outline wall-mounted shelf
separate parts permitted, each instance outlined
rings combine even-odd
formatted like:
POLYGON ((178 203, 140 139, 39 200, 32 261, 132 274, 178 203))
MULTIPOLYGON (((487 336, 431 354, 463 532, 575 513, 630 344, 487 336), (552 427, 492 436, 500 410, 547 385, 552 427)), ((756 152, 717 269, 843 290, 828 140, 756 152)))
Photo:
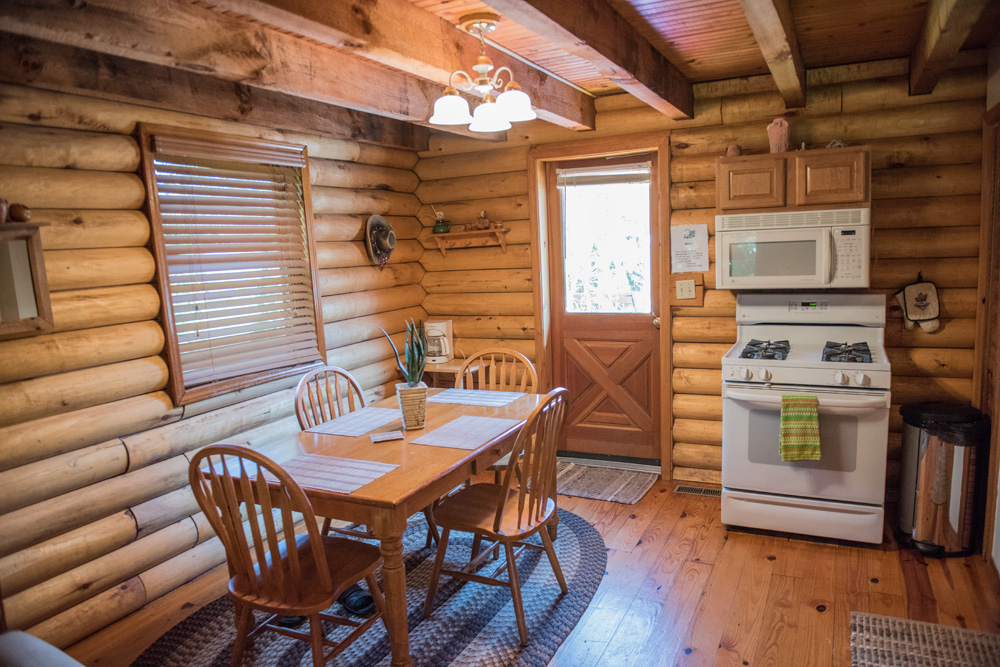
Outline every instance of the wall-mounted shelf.
POLYGON ((506 253, 506 234, 510 231, 507 227, 500 229, 494 229, 470 231, 452 232, 444 234, 438 234, 433 236, 442 255, 445 256, 448 249, 472 248, 494 246, 500 246, 503 252, 506 253))

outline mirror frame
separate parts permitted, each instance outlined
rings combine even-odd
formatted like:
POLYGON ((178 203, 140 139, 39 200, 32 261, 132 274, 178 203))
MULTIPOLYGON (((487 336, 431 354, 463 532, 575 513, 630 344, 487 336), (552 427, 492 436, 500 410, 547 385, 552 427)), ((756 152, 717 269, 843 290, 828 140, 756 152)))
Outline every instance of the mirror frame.
POLYGON ((0 321, 0 340, 22 337, 51 332, 54 326, 40 233, 40 224, 7 222, 0 224, 0 242, 26 241, 36 307, 38 315, 34 317, 8 321, 0 321))

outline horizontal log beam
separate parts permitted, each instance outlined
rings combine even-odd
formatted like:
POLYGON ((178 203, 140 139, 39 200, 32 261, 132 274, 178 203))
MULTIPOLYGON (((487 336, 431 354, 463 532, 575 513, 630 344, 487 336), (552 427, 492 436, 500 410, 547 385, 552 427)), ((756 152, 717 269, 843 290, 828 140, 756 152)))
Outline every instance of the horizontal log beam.
POLYGON ((626 91, 660 112, 672 118, 691 118, 694 114, 692 85, 684 75, 606 0, 491 0, 490 6, 525 28, 543 37, 547 43, 590 62, 603 75, 626 91))
POLYGON ((930 93, 935 87, 938 81, 951 65, 952 60, 958 53, 973 27, 989 3, 989 0, 931 0, 928 7, 926 19, 919 38, 910 57, 910 94, 915 95, 930 93))
POLYGON ((806 85, 804 64, 799 48, 791 11, 788 0, 740 0, 740 5, 777 86, 788 108, 802 107, 805 103, 805 91, 806 85))
MULTIPOLYGON (((449 85, 450 74, 456 70, 469 70, 479 51, 479 42, 476 37, 456 28, 452 23, 406 0, 369 0, 361 5, 341 2, 318 3, 307 0, 210 0, 208 4, 234 14, 247 16, 296 35, 301 35, 371 61, 424 78, 442 85, 449 85)), ((595 129, 595 113, 593 97, 487 44, 486 53, 496 64, 510 67, 514 77, 531 97, 535 109, 542 120, 573 130, 595 129)))

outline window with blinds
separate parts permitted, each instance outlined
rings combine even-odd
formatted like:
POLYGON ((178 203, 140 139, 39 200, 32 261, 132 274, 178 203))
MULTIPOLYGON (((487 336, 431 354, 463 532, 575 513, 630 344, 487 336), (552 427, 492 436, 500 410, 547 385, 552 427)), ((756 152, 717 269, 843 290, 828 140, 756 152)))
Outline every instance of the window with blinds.
POLYGON ((323 341, 318 288, 314 263, 306 147, 206 133, 145 126, 142 135, 150 215, 153 228, 172 394, 179 405, 304 371, 303 367, 322 361, 323 341))

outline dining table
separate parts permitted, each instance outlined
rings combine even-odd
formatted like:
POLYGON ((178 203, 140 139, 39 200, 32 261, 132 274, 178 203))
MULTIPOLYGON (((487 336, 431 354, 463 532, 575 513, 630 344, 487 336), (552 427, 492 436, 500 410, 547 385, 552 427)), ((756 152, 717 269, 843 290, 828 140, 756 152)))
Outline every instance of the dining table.
MULTIPOLYGON (((389 637, 392 666, 410 665, 406 596, 406 584, 402 539, 410 516, 420 512, 510 451, 529 414, 545 397, 540 394, 515 394, 505 406, 436 402, 431 398, 445 391, 457 400, 489 393, 454 389, 429 389, 424 428, 405 431, 400 416, 361 435, 339 435, 317 431, 336 430, 337 419, 262 447, 260 451, 282 465, 295 464, 285 468, 309 498, 317 516, 369 525, 379 543, 382 557, 382 586, 386 604, 383 619, 389 637), (310 467, 320 468, 333 460, 319 457, 336 457, 338 464, 346 459, 361 466, 380 467, 380 476, 349 493, 333 491, 314 475, 310 467), (492 425, 486 438, 473 432, 461 446, 418 444, 417 440, 433 440, 435 434, 454 432, 456 426, 467 423, 492 425), (402 439, 375 442, 372 434, 402 431, 402 439)), ((398 410, 397 398, 393 395, 368 407, 398 410)), ((383 410, 386 419, 393 415, 383 410)))

